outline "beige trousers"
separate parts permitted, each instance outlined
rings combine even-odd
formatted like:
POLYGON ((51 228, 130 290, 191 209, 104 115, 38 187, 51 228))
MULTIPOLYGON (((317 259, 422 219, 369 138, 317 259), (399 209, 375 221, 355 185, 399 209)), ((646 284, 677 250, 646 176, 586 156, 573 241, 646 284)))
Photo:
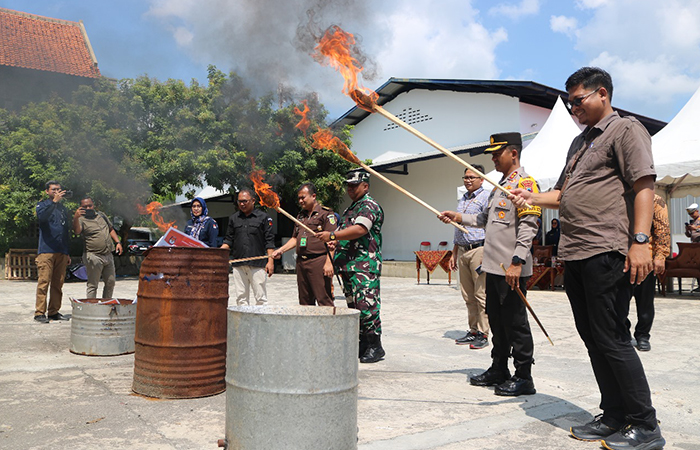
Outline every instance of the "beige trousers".
POLYGON ((38 272, 38 281, 36 293, 36 300, 35 315, 54 315, 58 313, 62 304, 62 289, 65 279, 66 269, 70 261, 69 255, 58 253, 42 253, 37 256, 36 261, 38 272), (47 294, 49 294, 48 309, 47 308, 47 294))
POLYGON ((114 259, 112 253, 98 254, 90 252, 83 253, 83 262, 86 268, 87 274, 87 289, 86 298, 96 298, 99 282, 101 278, 104 282, 103 294, 101 298, 107 299, 112 298, 116 280, 114 259))
POLYGON ((264 267, 257 267, 244 265, 233 267, 233 276, 232 276, 237 305, 250 304, 250 292, 251 288, 256 305, 263 305, 267 303, 266 286, 267 275, 264 267))
POLYGON ((459 274, 461 293, 467 307, 469 328, 472 333, 479 331, 488 335, 490 330, 486 310, 485 273, 478 274, 476 270, 482 263, 483 252, 484 246, 474 249, 466 251, 458 246, 457 263, 459 274))

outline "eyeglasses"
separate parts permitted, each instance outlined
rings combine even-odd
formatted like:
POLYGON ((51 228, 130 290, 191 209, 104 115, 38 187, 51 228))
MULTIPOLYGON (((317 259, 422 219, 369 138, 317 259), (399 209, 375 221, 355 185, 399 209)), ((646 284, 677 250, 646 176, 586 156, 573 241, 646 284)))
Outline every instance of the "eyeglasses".
POLYGON ((467 176, 463 176, 462 179, 466 181, 473 181, 481 178, 479 177, 467 176))
POLYGON ((238 200, 238 203, 243 204, 249 203, 252 200, 248 199, 244 199, 246 200, 238 200))
POLYGON ((601 86, 585 95, 577 97, 572 100, 569 101, 565 100, 567 108, 570 110, 575 106, 577 107, 582 105, 583 101, 595 93, 603 87, 601 86))

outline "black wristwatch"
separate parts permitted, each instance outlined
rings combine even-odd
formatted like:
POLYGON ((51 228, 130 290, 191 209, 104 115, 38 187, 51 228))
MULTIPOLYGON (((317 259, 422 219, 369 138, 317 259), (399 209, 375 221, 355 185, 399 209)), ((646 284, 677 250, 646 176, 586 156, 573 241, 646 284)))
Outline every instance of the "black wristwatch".
POLYGON ((336 239, 335 233, 334 232, 330 232, 330 236, 329 236, 331 241, 335 241, 336 239))
POLYGON ((517 256, 513 256, 512 260, 512 264, 515 265, 522 265, 526 263, 526 260, 523 259, 517 256))
POLYGON ((634 239, 635 243, 643 244, 648 243, 649 243, 649 236, 641 232, 639 233, 634 234, 634 239))

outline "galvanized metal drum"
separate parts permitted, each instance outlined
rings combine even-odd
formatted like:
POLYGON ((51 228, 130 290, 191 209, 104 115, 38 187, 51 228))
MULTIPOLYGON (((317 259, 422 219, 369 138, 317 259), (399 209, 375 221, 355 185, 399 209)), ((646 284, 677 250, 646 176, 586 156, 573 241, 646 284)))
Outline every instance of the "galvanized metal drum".
POLYGON ((94 356, 108 356, 134 353, 134 345, 136 306, 131 299, 114 299, 112 304, 98 304, 106 299, 71 299, 72 310, 70 351, 76 354, 94 356))
POLYGON ((235 306, 228 309, 228 336, 226 420, 226 444, 228 449, 239 450, 313 449, 334 450, 357 449, 358 330, 359 326, 359 312, 353 309, 329 307, 297 306, 292 307, 270 306, 235 306))
POLYGON ((215 248, 155 247, 149 251, 141 266, 137 300, 134 377, 132 388, 134 392, 150 397, 165 398, 192 398, 213 395, 225 391, 226 345, 226 309, 228 302, 228 249, 215 248))

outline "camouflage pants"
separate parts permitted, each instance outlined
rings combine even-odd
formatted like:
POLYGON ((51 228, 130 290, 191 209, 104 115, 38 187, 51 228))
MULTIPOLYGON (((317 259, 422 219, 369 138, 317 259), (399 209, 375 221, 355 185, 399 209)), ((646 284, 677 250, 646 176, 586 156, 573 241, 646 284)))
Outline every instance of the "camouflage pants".
POLYGON ((360 329, 360 335, 381 335, 381 330, 380 309, 381 305, 380 298, 380 275, 361 272, 340 272, 341 277, 348 307, 356 309, 360 311, 359 325, 360 329))

